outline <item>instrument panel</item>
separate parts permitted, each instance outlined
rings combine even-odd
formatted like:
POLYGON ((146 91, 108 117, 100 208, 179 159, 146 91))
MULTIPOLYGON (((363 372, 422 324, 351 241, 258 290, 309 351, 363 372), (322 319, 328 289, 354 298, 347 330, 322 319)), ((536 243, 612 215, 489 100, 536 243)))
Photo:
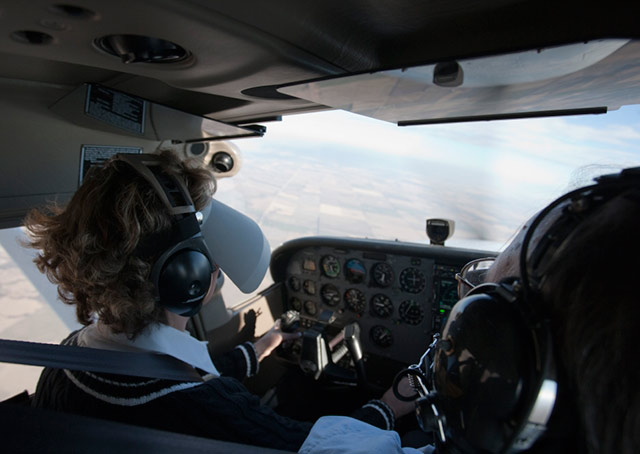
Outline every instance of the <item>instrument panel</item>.
POLYGON ((299 312, 302 330, 318 323, 326 323, 328 334, 337 333, 347 324, 357 322, 360 328, 360 340, 365 354, 388 358, 407 363, 417 360, 429 343, 433 333, 439 331, 457 297, 457 283, 455 275, 465 263, 476 258, 494 254, 486 252, 393 242, 320 238, 295 240, 301 247, 293 247, 289 242, 274 252, 275 259, 272 263, 272 274, 284 283, 285 310, 293 309, 299 312), (274 262, 279 269, 274 269, 274 262))

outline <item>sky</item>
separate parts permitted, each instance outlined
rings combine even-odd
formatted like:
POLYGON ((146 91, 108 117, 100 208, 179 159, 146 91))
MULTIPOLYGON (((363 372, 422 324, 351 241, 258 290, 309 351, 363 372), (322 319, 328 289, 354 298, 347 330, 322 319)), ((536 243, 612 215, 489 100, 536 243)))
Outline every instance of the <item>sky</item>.
POLYGON ((404 127, 342 111, 335 111, 289 116, 281 122, 268 123, 265 138, 235 141, 243 153, 244 164, 239 174, 231 179, 219 181, 218 198, 257 218, 270 239, 277 243, 303 235, 345 235, 425 242, 424 223, 427 217, 443 217, 456 220, 456 232, 451 241, 452 245, 498 249, 506 244, 514 231, 539 209, 571 188, 589 183, 593 176, 640 164, 640 108, 633 106, 598 115, 404 127), (324 222, 326 215, 336 218, 331 222, 324 222))

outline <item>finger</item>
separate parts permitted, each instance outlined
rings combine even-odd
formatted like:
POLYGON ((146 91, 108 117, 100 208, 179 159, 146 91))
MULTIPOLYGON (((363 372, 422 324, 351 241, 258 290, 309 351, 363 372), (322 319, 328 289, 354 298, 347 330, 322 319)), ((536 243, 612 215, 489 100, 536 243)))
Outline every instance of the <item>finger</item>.
POLYGON ((297 332, 291 333, 281 332, 282 340, 285 341, 293 340, 298 339, 302 336, 302 333, 301 332, 297 332))

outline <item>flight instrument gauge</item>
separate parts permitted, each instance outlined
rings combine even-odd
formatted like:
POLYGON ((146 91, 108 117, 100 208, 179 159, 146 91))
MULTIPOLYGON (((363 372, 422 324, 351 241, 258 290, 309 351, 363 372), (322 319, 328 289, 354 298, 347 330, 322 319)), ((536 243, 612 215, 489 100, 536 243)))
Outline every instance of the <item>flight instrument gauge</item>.
POLYGON ((348 289, 345 293, 344 297, 347 308, 352 311, 358 314, 361 314, 365 311, 366 301, 364 293, 357 289, 348 289))
POLYGON ((339 276, 341 269, 340 263, 336 257, 329 255, 323 257, 321 261, 321 265, 323 272, 327 277, 331 278, 335 278, 339 276))
POLYGON ((326 284, 322 286, 320 293, 323 302, 330 306, 335 306, 339 304, 341 300, 341 296, 339 291, 337 287, 331 284, 326 284))
POLYGON ((363 282, 365 278, 366 274, 366 269, 364 265, 360 260, 356 259, 349 259, 345 264, 345 276, 348 281, 352 283, 357 284, 363 282))
POLYGON ((420 293, 424 289, 426 281, 424 274, 420 270, 416 268, 410 267, 411 268, 406 268, 401 272, 399 280, 400 280, 400 285, 402 290, 411 293, 420 293))
POLYGON ((311 315, 312 316, 316 315, 317 311, 317 309, 316 304, 312 301, 308 300, 304 302, 304 308, 307 314, 311 315))
POLYGON ((375 294, 371 300, 370 305, 372 314, 381 318, 386 318, 390 316, 393 312, 393 305, 390 299, 386 296, 382 294, 375 294))
POLYGON ((301 284, 300 279, 294 276, 291 276, 288 282, 289 282, 289 287, 294 291, 299 291, 301 287, 301 284))
POLYGON ((399 312, 401 320, 408 324, 413 325, 417 325, 421 323, 424 318, 424 309, 417 301, 413 300, 406 300, 400 304, 399 308, 399 312))
POLYGON ((380 262, 375 264, 372 270, 373 279, 376 284, 381 287, 389 287, 393 283, 394 275, 392 267, 388 263, 380 262))
POLYGON ((311 280, 305 280, 303 283, 303 288, 305 292, 306 293, 310 295, 315 295, 316 293, 316 286, 315 281, 311 280))
POLYGON ((289 300, 290 308, 299 312, 302 310, 302 303, 299 298, 293 297, 289 300))
POLYGON ((393 343, 393 336, 391 330, 385 327, 379 325, 375 325, 370 331, 370 336, 373 342, 378 346, 384 348, 390 347, 393 343))

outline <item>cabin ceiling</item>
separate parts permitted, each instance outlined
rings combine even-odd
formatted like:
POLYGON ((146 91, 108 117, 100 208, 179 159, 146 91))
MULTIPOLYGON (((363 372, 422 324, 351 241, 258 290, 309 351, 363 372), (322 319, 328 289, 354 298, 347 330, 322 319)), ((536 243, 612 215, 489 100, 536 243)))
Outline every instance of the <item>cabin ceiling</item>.
POLYGON ((238 2, 228 0, 156 1, 91 0, 60 3, 46 0, 32 0, 28 2, 0 1, 0 77, 67 87, 69 91, 85 82, 98 83, 182 110, 228 122, 241 123, 294 113, 325 109, 323 105, 287 96, 275 91, 279 86, 318 78, 413 66, 446 60, 493 54, 603 38, 638 38, 640 5, 615 0, 595 5, 583 2, 541 2, 525 0, 459 1, 359 0, 346 2, 342 0, 308 1, 279 0, 238 2), (119 34, 147 36, 176 43, 190 53, 186 59, 175 63, 126 63, 96 47, 96 39, 119 34), (20 38, 25 30, 50 39, 49 43, 33 43, 20 38))

